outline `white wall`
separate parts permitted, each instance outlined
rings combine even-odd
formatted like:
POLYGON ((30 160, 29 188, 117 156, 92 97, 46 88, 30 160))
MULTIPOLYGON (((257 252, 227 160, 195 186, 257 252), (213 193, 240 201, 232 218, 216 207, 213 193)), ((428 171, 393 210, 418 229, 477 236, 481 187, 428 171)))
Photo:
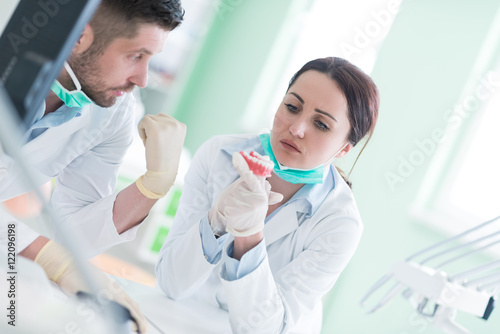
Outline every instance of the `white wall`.
POLYGON ((2 0, 4 1, 0 1, 0 32, 4 32, 3 31, 10 17, 17 6, 19 2, 19 0, 2 0))

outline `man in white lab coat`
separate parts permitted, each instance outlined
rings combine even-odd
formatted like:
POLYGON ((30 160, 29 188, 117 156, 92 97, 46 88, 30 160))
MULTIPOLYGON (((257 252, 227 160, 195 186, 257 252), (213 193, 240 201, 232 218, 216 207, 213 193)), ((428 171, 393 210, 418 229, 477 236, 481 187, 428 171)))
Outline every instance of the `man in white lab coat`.
MULTIPOLYGON (((146 116, 139 125, 139 131, 146 148, 147 173, 117 194, 113 194, 119 166, 128 147, 131 143, 134 129, 134 102, 130 92, 137 86, 146 87, 148 64, 151 56, 161 51, 168 33, 181 23, 184 13, 178 0, 147 1, 103 0, 92 20, 86 26, 33 124, 25 135, 26 143, 22 149, 37 171, 37 178, 42 184, 55 177, 57 185, 52 197, 52 204, 61 217, 61 222, 73 235, 81 240, 83 256, 89 258, 116 244, 133 239, 137 229, 157 200, 166 194, 175 179, 186 130, 185 125, 166 115, 146 116)), ((40 235, 4 213, 1 217, 0 245, 7 242, 7 225, 16 224, 17 253, 42 265, 50 279, 71 292, 79 290, 69 274, 74 268, 67 265, 64 250, 54 242, 40 235)), ((0 160, 0 202, 29 191, 12 159, 4 155, 0 160)), ((52 226, 55 241, 61 238, 58 226, 52 226)))

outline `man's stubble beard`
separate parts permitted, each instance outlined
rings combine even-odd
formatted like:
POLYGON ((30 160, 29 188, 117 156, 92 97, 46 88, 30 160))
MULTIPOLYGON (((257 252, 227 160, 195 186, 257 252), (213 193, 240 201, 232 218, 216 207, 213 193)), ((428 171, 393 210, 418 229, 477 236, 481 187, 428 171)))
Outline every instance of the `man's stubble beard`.
POLYGON ((79 81, 82 87, 82 91, 97 105, 101 107, 107 108, 112 106, 116 103, 117 97, 108 95, 109 91, 106 89, 106 85, 102 79, 101 70, 98 64, 98 60, 101 55, 94 51, 92 48, 86 51, 81 55, 72 55, 68 61, 79 81))

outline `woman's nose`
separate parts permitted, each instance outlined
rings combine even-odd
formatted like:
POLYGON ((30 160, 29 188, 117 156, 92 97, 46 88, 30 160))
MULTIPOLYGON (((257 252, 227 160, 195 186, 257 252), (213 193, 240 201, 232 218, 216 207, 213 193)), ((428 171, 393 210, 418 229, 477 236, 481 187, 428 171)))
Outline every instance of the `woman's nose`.
POLYGON ((301 138, 303 138, 307 127, 306 120, 302 117, 298 117, 298 118, 294 120, 292 124, 290 126, 289 130, 292 135, 301 138))

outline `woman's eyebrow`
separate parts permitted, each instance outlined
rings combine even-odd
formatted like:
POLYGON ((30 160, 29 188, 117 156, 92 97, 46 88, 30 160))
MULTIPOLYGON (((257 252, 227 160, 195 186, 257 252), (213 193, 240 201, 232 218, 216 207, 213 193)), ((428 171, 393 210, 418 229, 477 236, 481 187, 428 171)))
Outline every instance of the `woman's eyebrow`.
POLYGON ((304 100, 296 93, 292 92, 289 93, 293 95, 303 104, 304 104, 304 100))
POLYGON ((332 119, 336 122, 338 123, 337 119, 330 114, 326 112, 316 108, 315 111, 326 116, 331 118, 332 119))
MULTIPOLYGON (((337 119, 330 114, 326 112, 316 108, 315 111, 324 115, 331 118, 332 119, 336 122, 338 123, 337 119)), ((293 95, 303 104, 304 104, 304 100, 296 93, 295 92, 291 92, 289 93, 293 95)))

